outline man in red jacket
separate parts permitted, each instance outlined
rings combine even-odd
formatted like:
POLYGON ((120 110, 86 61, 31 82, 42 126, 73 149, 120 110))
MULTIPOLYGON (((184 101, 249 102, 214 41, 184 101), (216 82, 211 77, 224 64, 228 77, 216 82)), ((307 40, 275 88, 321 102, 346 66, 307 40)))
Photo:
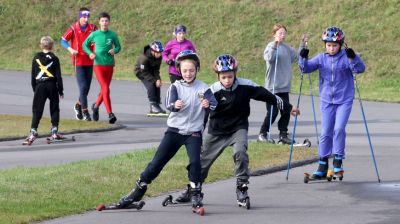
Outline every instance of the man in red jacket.
POLYGON ((79 98, 77 102, 74 107, 75 112, 77 120, 82 120, 91 121, 91 117, 88 110, 88 104, 87 97, 89 92, 92 79, 93 69, 93 62, 85 52, 83 51, 82 44, 89 35, 89 34, 98 29, 95 25, 89 23, 90 13, 90 9, 83 7, 79 11, 79 21, 78 21, 67 28, 61 39, 61 45, 71 53, 72 59, 72 65, 73 63, 79 90, 79 98), (68 43, 71 42, 71 45, 68 43))

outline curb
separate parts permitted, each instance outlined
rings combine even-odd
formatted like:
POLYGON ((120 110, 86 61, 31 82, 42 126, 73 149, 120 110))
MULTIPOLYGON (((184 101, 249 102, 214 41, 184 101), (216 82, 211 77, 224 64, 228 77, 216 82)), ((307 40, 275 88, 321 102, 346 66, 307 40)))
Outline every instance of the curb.
MULTIPOLYGON (((68 134, 72 134, 87 133, 91 133, 102 132, 119 130, 125 128, 126 128, 126 126, 119 124, 114 124, 114 127, 106 128, 95 129, 87 130, 77 130, 73 131, 61 132, 63 135, 68 134)), ((27 137, 6 137, 4 138, 0 138, 0 142, 6 141, 21 140, 25 139, 27 137)), ((40 135, 38 137, 45 137, 48 135, 40 135)))
MULTIPOLYGON (((259 176, 277 172, 285 170, 287 170, 287 164, 282 164, 271 167, 262 169, 260 169, 256 170, 250 173, 250 176, 259 176)), ((317 157, 313 157, 311 158, 299 161, 292 162, 291 167, 292 168, 294 168, 310 164, 317 162, 319 158, 317 157)))

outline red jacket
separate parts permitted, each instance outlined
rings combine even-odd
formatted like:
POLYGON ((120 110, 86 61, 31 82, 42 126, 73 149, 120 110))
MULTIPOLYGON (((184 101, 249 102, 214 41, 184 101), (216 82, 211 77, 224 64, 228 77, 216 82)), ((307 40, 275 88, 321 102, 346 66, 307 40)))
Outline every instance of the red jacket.
MULTIPOLYGON (((71 42, 71 48, 72 48, 78 51, 78 53, 76 56, 72 55, 72 64, 76 65, 77 66, 84 66, 93 65, 93 60, 90 59, 88 55, 84 52, 82 45, 82 44, 85 40, 93 31, 97 30, 97 27, 93 24, 88 24, 86 29, 84 33, 81 29, 79 22, 75 22, 77 23, 72 24, 65 32, 62 37, 64 39, 69 42, 70 40, 71 42)), ((95 46, 91 46, 92 49, 95 46)))

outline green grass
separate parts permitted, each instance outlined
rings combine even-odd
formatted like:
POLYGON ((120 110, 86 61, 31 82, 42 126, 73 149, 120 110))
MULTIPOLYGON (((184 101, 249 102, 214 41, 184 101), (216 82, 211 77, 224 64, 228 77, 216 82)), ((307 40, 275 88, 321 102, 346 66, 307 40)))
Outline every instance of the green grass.
MULTIPOLYGON (((101 160, 75 162, 70 164, 36 168, 17 168, 1 171, 0 176, 0 223, 26 223, 79 213, 93 209, 100 203, 108 203, 116 201, 133 187, 136 179, 154 155, 155 149, 151 149, 109 157, 101 160)), ((188 183, 186 167, 188 160, 185 150, 181 149, 173 159, 169 162, 160 175, 150 186, 146 196, 153 196, 176 189, 182 189, 188 183)), ((289 147, 284 146, 269 145, 253 142, 249 146, 249 152, 251 169, 254 170, 287 163, 289 147)), ((233 176, 234 168, 232 157, 232 150, 228 148, 220 157, 211 169, 208 182, 225 179, 233 176)), ((293 159, 298 160, 316 156, 316 150, 295 149, 293 159)))
MULTIPOLYGON (((0 139, 26 137, 29 133, 31 125, 31 116, 4 115, 0 115, 0 119, 1 123, 0 130, 0 139)), ((64 119, 60 119, 59 129, 60 133, 64 133, 79 132, 116 127, 113 125, 111 125, 105 122, 84 122, 76 120, 64 119)), ((50 135, 51 123, 49 118, 43 117, 40 122, 38 130, 39 135, 43 136, 50 135)))
MULTIPOLYGON (((51 0, 31 1, 27 2, 10 0, 2 0, 0 4, 0 12, 2 40, 0 47, 0 69, 29 70, 32 57, 38 49, 38 41, 42 35, 51 35, 58 42, 66 27, 77 19, 77 9, 83 5, 92 8, 92 22, 97 23, 97 14, 105 9, 112 15, 110 28, 118 33, 122 44, 122 52, 116 56, 115 79, 135 79, 132 70, 133 64, 145 44, 154 39, 159 39, 165 43, 172 38, 173 27, 180 22, 188 26, 188 36, 197 46, 202 62, 202 70, 198 78, 209 83, 215 81, 215 76, 211 70, 211 63, 216 56, 222 53, 230 53, 236 56, 239 62, 239 76, 252 79, 258 83, 263 84, 265 69, 265 63, 262 57, 263 50, 270 39, 271 27, 277 22, 285 24, 288 28, 287 42, 297 49, 302 33, 310 34, 309 48, 311 56, 324 50, 320 38, 322 31, 327 27, 333 25, 339 26, 345 31, 347 44, 361 54, 367 66, 366 73, 359 77, 361 95, 364 99, 395 102, 399 102, 400 58, 395 56, 399 50, 400 30, 395 28, 400 26, 397 10, 400 6, 400 1, 394 0, 378 1, 374 0, 334 1, 323 0, 319 1, 304 0, 300 1, 291 0, 285 1, 225 0, 219 1, 211 0, 195 1, 183 0, 179 1, 171 0, 162 1, 156 0, 143 1, 137 0, 81 0, 77 1, 51 0)), ((73 73, 68 53, 58 44, 55 51, 60 58, 64 73, 73 73)), ((299 78, 295 76, 292 91, 297 93, 299 85, 299 78)), ((162 64, 163 79, 167 81, 166 65, 162 64)), ((293 66, 294 74, 299 74, 297 66, 293 66)), ((318 83, 314 82, 315 91, 318 83)), ((312 75, 317 78, 318 74, 312 75)))

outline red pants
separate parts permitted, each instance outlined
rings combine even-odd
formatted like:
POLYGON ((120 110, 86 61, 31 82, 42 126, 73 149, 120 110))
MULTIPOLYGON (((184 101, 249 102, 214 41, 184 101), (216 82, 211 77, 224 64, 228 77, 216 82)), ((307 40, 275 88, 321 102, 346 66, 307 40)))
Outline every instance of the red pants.
POLYGON ((110 96, 110 91, 109 87, 112 79, 114 66, 100 65, 94 65, 94 72, 101 88, 101 90, 96 101, 96 107, 99 107, 104 100, 104 102, 107 113, 112 113, 112 110, 110 96))

